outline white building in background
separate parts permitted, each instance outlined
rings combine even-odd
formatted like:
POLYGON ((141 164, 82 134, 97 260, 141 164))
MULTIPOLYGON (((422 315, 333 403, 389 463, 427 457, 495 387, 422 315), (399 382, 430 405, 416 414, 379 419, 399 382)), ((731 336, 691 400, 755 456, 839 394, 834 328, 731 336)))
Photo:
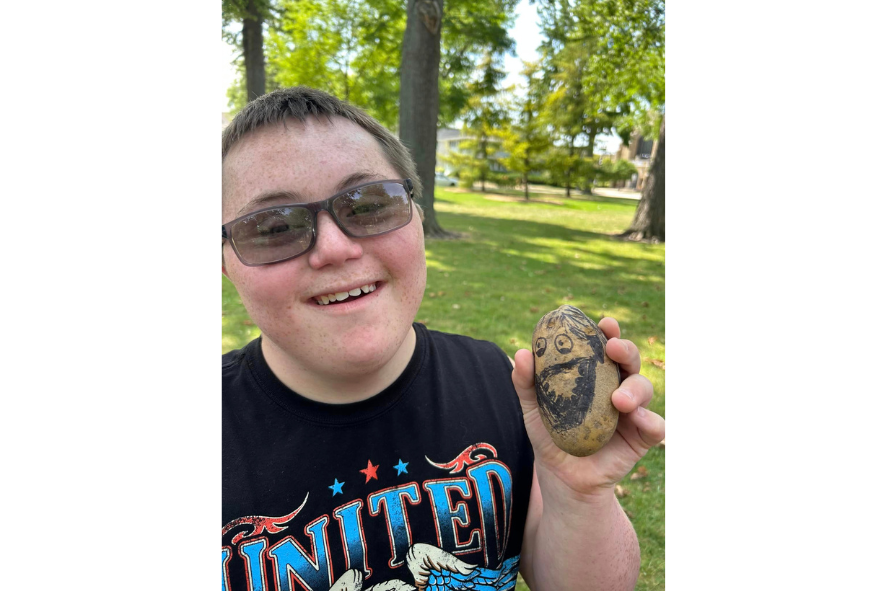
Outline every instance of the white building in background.
POLYGON ((451 166, 443 158, 453 152, 458 153, 463 153, 459 146, 462 141, 472 139, 466 136, 459 130, 452 128, 443 128, 438 129, 436 147, 436 164, 435 168, 438 170, 442 169, 447 176, 451 174, 451 166))
MULTIPOLYGON (((443 158, 453 152, 461 154, 465 154, 467 151, 461 148, 461 143, 475 139, 473 136, 465 135, 462 131, 457 129, 444 127, 439 129, 437 133, 436 154, 436 170, 443 169, 444 173, 449 176, 451 172, 451 166, 443 158)), ((506 172, 505 168, 496 162, 491 163, 491 169, 498 172, 506 172)), ((505 152, 501 151, 497 151, 493 156, 495 158, 503 158, 509 155, 505 152)))

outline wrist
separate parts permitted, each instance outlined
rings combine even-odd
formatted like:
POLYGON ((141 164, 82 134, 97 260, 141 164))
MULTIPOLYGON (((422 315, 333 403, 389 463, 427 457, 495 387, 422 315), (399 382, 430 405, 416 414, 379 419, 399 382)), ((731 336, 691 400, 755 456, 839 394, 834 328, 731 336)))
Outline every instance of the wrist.
POLYGON ((571 478, 556 467, 550 467, 536 462, 536 469, 540 487, 547 503, 549 498, 553 501, 571 504, 595 506, 610 503, 615 497, 615 487, 616 483, 607 481, 601 482, 591 474, 578 479, 571 478))
POLYGON ((611 512, 614 506, 621 507, 617 500, 613 486, 597 486, 586 489, 577 490, 559 481, 549 482, 543 485, 541 480, 539 482, 545 509, 550 508, 567 518, 578 517, 584 518, 611 512))

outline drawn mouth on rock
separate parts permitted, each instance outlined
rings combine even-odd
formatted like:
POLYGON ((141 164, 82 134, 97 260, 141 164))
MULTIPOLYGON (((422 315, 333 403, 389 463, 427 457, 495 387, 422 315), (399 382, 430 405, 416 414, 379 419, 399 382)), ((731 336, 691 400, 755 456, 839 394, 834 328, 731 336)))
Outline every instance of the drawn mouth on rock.
POLYGON ((377 283, 369 283, 358 288, 354 288, 348 291, 336 292, 313 297, 317 304, 322 306, 333 305, 347 301, 353 301, 375 291, 377 287, 377 283))
POLYGON ((535 378, 543 394, 538 398, 540 412, 545 415, 555 431, 563 432, 575 427, 582 423, 593 402, 596 377, 596 362, 589 358, 580 358, 547 367, 535 378), (553 377, 566 375, 568 379, 559 381, 560 387, 566 390, 555 391, 553 377))

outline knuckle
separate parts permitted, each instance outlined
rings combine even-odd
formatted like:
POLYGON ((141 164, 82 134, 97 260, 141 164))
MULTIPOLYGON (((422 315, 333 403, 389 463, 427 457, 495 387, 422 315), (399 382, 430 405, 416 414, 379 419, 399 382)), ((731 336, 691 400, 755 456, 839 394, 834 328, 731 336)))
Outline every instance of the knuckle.
POLYGON ((627 353, 632 356, 636 355, 639 359, 639 350, 637 346, 630 340, 623 339, 625 340, 621 340, 627 353))
POLYGON ((651 420, 648 421, 650 424, 644 428, 639 430, 641 436, 645 444, 651 448, 660 443, 665 437, 665 421, 662 417, 655 413, 649 413, 651 420))
POLYGON ((650 380, 640 374, 634 374, 625 381, 630 380, 631 382, 630 387, 637 393, 639 398, 645 402, 651 400, 654 394, 654 388, 650 380))

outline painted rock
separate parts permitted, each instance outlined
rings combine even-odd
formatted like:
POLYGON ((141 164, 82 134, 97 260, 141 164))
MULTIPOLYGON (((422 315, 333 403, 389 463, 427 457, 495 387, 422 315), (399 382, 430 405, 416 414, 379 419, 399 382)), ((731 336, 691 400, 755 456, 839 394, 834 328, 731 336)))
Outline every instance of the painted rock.
POLYGON ((541 417, 555 444, 564 451, 575 456, 587 456, 593 454, 609 441, 616 429, 619 413, 611 402, 611 396, 621 381, 618 365, 605 354, 606 338, 601 329, 580 310, 574 306, 565 305, 543 316, 536 326, 533 335, 536 391, 541 417))

